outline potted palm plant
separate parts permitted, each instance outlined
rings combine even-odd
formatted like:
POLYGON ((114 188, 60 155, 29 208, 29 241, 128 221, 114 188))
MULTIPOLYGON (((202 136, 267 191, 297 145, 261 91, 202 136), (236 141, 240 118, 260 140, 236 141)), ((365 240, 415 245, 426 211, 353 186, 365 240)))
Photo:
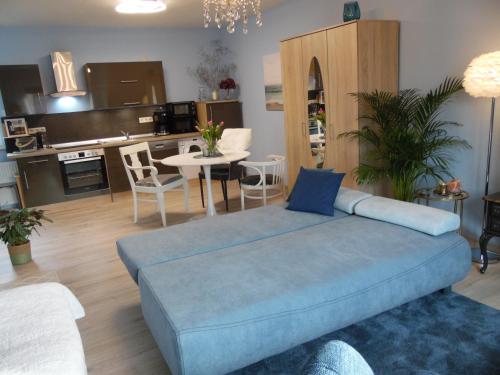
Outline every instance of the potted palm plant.
POLYGON ((19 265, 27 263, 31 261, 31 244, 29 239, 34 229, 38 234, 37 227, 42 227, 42 220, 52 221, 45 216, 43 210, 30 209, 14 210, 0 212, 0 239, 7 245, 11 261, 13 265, 19 265))
POLYGON ((416 186, 420 179, 430 177, 441 180, 450 175, 449 168, 452 158, 451 149, 456 148, 471 148, 466 141, 447 133, 448 126, 462 126, 457 122, 440 119, 440 109, 453 95, 462 90, 462 80, 457 78, 446 78, 437 88, 422 96, 417 89, 402 90, 398 93, 378 91, 351 94, 368 110, 361 118, 367 120, 367 125, 358 130, 343 133, 338 136, 358 141, 367 146, 364 160, 354 171, 359 184, 371 184, 387 178, 390 181, 395 198, 404 201, 413 201, 416 186))

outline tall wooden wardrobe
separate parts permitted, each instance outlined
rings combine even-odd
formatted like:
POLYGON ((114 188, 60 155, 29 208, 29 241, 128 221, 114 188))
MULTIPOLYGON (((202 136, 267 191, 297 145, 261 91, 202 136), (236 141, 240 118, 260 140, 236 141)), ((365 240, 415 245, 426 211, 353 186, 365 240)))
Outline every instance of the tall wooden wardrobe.
POLYGON ((315 168, 333 168, 338 172, 346 172, 343 185, 349 187, 357 187, 352 170, 358 166, 361 156, 359 142, 337 137, 340 133, 361 128, 363 120, 358 119, 363 113, 363 108, 350 93, 378 90, 396 92, 398 88, 399 34, 399 21, 359 20, 327 28, 281 41, 281 58, 284 100, 286 140, 289 181, 289 187, 294 185, 300 166, 315 168))

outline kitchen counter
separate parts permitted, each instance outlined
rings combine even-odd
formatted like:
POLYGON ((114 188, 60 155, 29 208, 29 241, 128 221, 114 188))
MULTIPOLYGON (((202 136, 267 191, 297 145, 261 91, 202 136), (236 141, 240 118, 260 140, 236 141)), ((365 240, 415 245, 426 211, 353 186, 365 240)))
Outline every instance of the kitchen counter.
POLYGON ((103 140, 99 143, 72 147, 52 148, 39 149, 31 152, 15 153, 11 153, 7 154, 8 159, 15 160, 29 157, 33 157, 51 155, 67 152, 114 147, 124 146, 143 142, 158 141, 183 139, 187 138, 198 137, 201 135, 197 132, 193 132, 191 133, 187 133, 167 135, 161 135, 157 136, 153 135, 141 136, 136 136, 128 140, 125 139, 121 140, 103 140))

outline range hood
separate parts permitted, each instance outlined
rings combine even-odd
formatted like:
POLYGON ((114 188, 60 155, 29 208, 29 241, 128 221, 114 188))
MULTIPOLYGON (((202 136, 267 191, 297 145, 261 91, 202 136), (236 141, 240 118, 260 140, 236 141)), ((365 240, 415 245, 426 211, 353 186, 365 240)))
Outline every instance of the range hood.
POLYGON ((86 91, 78 90, 71 52, 53 52, 49 55, 51 56, 52 64, 56 86, 56 92, 49 94, 53 97, 74 96, 81 96, 86 95, 86 91))

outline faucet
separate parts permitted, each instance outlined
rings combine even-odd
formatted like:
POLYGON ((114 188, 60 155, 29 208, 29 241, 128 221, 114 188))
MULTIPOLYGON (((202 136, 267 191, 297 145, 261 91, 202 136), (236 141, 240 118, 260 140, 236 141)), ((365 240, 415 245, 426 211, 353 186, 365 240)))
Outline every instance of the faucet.
POLYGON ((121 134, 126 137, 126 140, 130 140, 130 133, 128 132, 124 132, 126 131, 121 130, 121 134))

